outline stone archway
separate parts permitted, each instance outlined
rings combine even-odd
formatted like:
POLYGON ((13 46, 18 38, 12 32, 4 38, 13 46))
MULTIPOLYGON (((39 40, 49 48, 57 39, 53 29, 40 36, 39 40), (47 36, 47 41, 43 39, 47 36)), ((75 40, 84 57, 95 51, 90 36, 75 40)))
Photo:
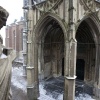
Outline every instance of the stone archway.
POLYGON ((39 75, 37 74, 41 74, 42 78, 43 80, 43 78, 47 78, 51 75, 55 77, 63 75, 61 74, 66 72, 63 72, 67 70, 64 70, 65 69, 67 69, 66 63, 64 64, 63 65, 64 69, 63 69, 62 68, 62 62, 63 64, 62 59, 64 58, 64 60, 68 58, 66 57, 68 56, 64 55, 64 51, 66 51, 65 44, 65 40, 67 36, 67 29, 64 24, 62 20, 57 16, 55 14, 47 13, 44 15, 43 15, 37 23, 35 27, 33 37, 32 35, 33 43, 33 52, 32 50, 33 57, 34 59, 32 63, 33 63, 34 69, 34 82, 37 89, 33 90, 36 92, 37 91, 38 93, 39 87, 39 79, 38 81, 39 75))
MULTIPOLYGON (((77 62, 78 64, 81 63, 80 66, 80 67, 81 70, 78 71, 79 67, 78 69, 76 69, 78 73, 80 71, 82 72, 83 69, 85 70, 83 74, 84 74, 84 79, 82 80, 95 80, 93 79, 92 79, 95 74, 96 73, 92 73, 92 75, 90 71, 94 72, 95 68, 96 54, 96 45, 95 45, 96 43, 94 41, 93 34, 94 34, 91 29, 87 22, 85 21, 83 21, 80 25, 78 29, 76 34, 77 44, 77 59, 83 59, 85 63, 86 64, 82 66, 81 64, 82 64, 82 60, 77 62), (81 66, 84 67, 85 67, 85 69, 83 68, 81 68, 81 66)), ((83 73, 78 74, 80 75, 83 73)))
POLYGON ((43 46, 42 50, 43 48, 43 56, 42 54, 43 58, 42 56, 43 60, 41 61, 44 61, 44 69, 43 67, 44 71, 44 75, 45 73, 44 77, 49 77, 50 75, 55 77, 57 76, 61 76, 62 64, 62 58, 64 58, 64 35, 62 30, 58 23, 54 20, 53 19, 48 23, 50 24, 46 25, 45 29, 47 29, 46 33, 45 31, 46 35, 44 37, 43 35, 44 41, 43 46))
MULTIPOLYGON (((56 47, 56 49, 60 49, 60 51, 58 50, 60 53, 63 52, 60 56, 59 58, 61 58, 61 61, 57 62, 56 64, 60 62, 60 66, 62 66, 62 58, 66 58, 64 56, 64 48, 65 40, 67 36, 67 29, 64 24, 59 17, 52 13, 47 13, 43 15, 37 23, 34 30, 35 36, 34 35, 33 41, 37 40, 36 41, 36 44, 39 49, 38 54, 39 58, 38 61, 40 62, 38 62, 41 68, 39 68, 39 72, 40 70, 43 71, 43 67, 41 66, 45 66, 42 64, 47 61, 46 57, 42 57, 45 55, 43 50, 44 50, 45 47, 46 49, 46 45, 49 45, 51 41, 51 44, 53 47, 51 48, 56 47), (41 58, 41 62, 40 60, 41 58), (51 37, 51 40, 50 39, 51 37), (59 46, 56 46, 57 45, 59 46)), ((59 68, 55 70, 57 71, 53 73, 59 74, 58 70, 60 70, 59 68)), ((55 57, 57 54, 55 55, 54 53, 55 57)), ((53 59, 55 59, 54 57, 53 59)), ((55 60, 54 62, 56 62, 55 60)), ((61 69, 62 71, 62 68, 61 69)))
POLYGON ((77 79, 81 79, 82 80, 86 83, 90 83, 94 86, 93 88, 95 87, 95 83, 98 84, 99 78, 99 71, 98 73, 99 67, 99 47, 100 49, 99 45, 100 41, 99 43, 99 37, 98 39, 100 32, 98 28, 98 23, 96 22, 98 22, 93 15, 92 15, 88 17, 83 19, 79 25, 76 33, 77 47, 77 58, 76 63, 77 61, 76 70, 76 75, 78 76, 77 79))

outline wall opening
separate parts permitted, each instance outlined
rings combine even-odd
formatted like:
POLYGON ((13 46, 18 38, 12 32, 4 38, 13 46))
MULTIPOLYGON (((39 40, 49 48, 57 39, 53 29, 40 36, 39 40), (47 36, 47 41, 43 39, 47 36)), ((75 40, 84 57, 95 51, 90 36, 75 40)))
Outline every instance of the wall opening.
POLYGON ((77 79, 82 80, 84 80, 84 75, 85 63, 84 59, 77 59, 76 66, 76 73, 77 79))
POLYGON ((64 57, 62 60, 62 76, 64 76, 64 57))
POLYGON ((49 78, 47 77, 53 76, 55 77, 64 75, 64 63, 63 65, 61 64, 65 62, 62 62, 62 60, 64 57, 64 35, 63 31, 61 27, 57 21, 50 17, 48 17, 48 19, 45 23, 45 24, 41 26, 41 30, 42 36, 41 36, 39 41, 41 46, 38 47, 41 47, 40 54, 39 53, 40 59, 40 64, 41 62, 40 67, 42 67, 38 69, 41 69, 44 73, 44 78, 49 78))
POLYGON ((88 81, 94 81, 95 70, 95 66, 96 52, 96 48, 93 35, 94 34, 89 24, 85 19, 79 26, 76 34, 77 46, 77 56, 76 67, 76 71, 77 79, 88 81))

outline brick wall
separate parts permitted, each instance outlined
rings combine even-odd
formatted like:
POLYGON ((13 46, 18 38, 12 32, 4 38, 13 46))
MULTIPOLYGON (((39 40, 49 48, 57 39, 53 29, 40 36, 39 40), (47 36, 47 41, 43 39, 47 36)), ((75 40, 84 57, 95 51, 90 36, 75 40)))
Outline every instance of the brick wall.
POLYGON ((6 26, 6 30, 4 31, 6 32, 5 45, 7 48, 12 48, 17 51, 20 52, 18 51, 22 51, 23 44, 22 46, 23 42, 22 43, 23 39, 22 35, 23 33, 22 34, 24 23, 25 22, 21 21, 20 22, 9 24, 11 25, 6 26))

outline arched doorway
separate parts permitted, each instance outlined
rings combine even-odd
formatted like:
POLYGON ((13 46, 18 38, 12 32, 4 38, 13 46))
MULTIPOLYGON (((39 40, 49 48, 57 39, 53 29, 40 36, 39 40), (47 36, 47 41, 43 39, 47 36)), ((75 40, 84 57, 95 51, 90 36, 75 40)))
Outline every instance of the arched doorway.
MULTIPOLYGON (((58 77, 63 75, 64 76, 65 66, 66 66, 62 60, 62 59, 64 60, 66 58, 64 54, 64 52, 66 49, 64 43, 65 43, 64 41, 67 35, 66 31, 67 32, 63 22, 62 21, 58 16, 51 14, 46 13, 48 14, 43 16, 42 16, 39 21, 38 21, 34 31, 35 35, 33 39, 35 45, 33 45, 34 49, 34 63, 35 69, 34 67, 35 73, 35 80, 33 81, 38 81, 38 75, 41 80, 43 79, 45 84, 43 88, 48 90, 46 91, 51 91, 51 89, 52 89, 52 93, 57 91, 58 89, 58 84, 63 86, 64 88, 64 79, 63 77, 63 81, 57 80, 56 81, 58 82, 53 81, 53 84, 52 83, 52 81, 50 84, 51 78, 52 77, 53 77, 52 79, 54 80, 58 77), (50 78, 50 80, 47 85, 46 83, 50 78), (48 87, 48 86, 52 86, 52 87, 53 88, 49 88, 48 87), (54 85, 54 88, 53 86, 51 85, 54 85), (38 61, 38 65, 37 63, 38 61), (63 65, 63 69, 62 67, 63 65), (38 73, 39 71, 39 75, 38 73)), ((59 79, 62 78, 61 76, 59 79)))
POLYGON ((43 49, 43 53, 44 65, 44 77, 49 77, 50 75, 54 76, 58 76, 62 74, 61 69, 62 71, 62 58, 64 58, 64 35, 62 30, 58 23, 53 19, 49 22, 49 24, 44 28, 47 29, 46 34, 43 38, 44 38, 44 45, 43 43, 44 47, 41 49, 43 49))
POLYGON ((84 73, 85 71, 84 66, 85 68, 85 63, 84 59, 77 59, 76 64, 76 73, 77 79, 82 80, 84 80, 84 73))
POLYGON ((76 71, 77 79, 85 81, 92 81, 90 82, 94 83, 95 77, 96 61, 96 51, 97 45, 95 44, 97 44, 96 40, 97 42, 96 38, 97 40, 96 36, 96 32, 93 22, 91 25, 91 21, 88 17, 88 19, 83 20, 80 24, 77 30, 76 36, 77 44, 77 58, 76 71))
POLYGON ((41 78, 48 78, 50 76, 61 76, 63 72, 63 77, 64 75, 64 63, 63 65, 64 61, 63 63, 62 60, 64 57, 64 35, 63 31, 61 27, 56 20, 51 17, 48 17, 48 21, 47 19, 46 21, 41 28, 40 32, 42 32, 39 34, 42 34, 40 39, 39 40, 38 45, 39 43, 39 50, 38 48, 39 55, 38 62, 40 66, 37 66, 41 68, 38 68, 42 70, 40 70, 40 74, 42 71, 43 76, 42 74, 43 77, 41 78))

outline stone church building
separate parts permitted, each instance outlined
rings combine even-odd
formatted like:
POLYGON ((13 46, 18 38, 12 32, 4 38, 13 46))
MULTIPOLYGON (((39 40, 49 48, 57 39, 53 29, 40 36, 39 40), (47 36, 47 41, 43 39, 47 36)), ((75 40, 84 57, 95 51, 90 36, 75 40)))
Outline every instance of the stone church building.
POLYGON ((92 84, 94 88, 94 92, 95 96, 100 98, 100 0, 29 0, 28 13, 28 23, 27 48, 28 46, 27 55, 27 78, 28 82, 27 89, 29 100, 35 100, 38 98, 39 94, 39 75, 41 75, 42 79, 47 78, 51 76, 55 77, 64 76, 64 90, 63 99, 66 100, 74 100, 75 98, 75 81, 76 79, 83 80, 86 84, 90 83, 92 84))

